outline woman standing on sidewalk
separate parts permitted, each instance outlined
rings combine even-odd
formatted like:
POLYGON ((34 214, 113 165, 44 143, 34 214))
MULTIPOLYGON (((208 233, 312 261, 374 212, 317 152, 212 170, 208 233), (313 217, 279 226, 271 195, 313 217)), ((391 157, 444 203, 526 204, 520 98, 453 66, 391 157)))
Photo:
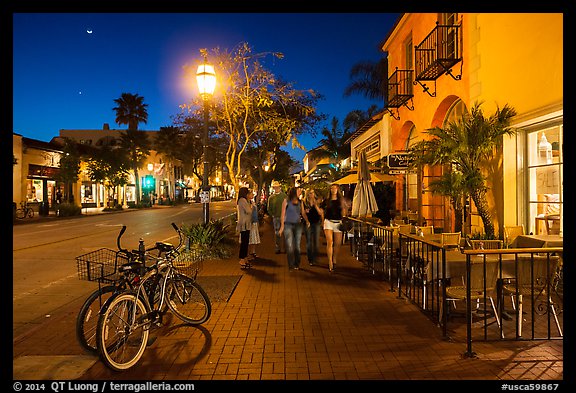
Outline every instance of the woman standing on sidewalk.
POLYGON ((252 225, 252 208, 249 201, 251 198, 251 191, 246 187, 241 187, 238 192, 237 207, 237 224, 236 231, 240 233, 240 237, 239 264, 243 267, 249 267, 248 252, 250 233, 252 225))
POLYGON ((297 187, 292 187, 288 194, 288 198, 283 201, 281 213, 281 225, 279 231, 280 234, 284 234, 287 258, 290 271, 299 269, 300 261, 300 247, 303 228, 302 219, 308 227, 310 224, 302 203, 300 200, 301 189, 297 187))
POLYGON ((303 202, 304 204, 304 209, 310 223, 306 229, 307 256, 310 267, 317 263, 317 258, 319 253, 320 235, 322 220, 322 213, 315 195, 315 191, 311 189, 306 192, 306 197, 303 202))
POLYGON ((324 214, 324 226, 323 226, 327 244, 327 252, 329 271, 332 273, 336 265, 337 258, 342 240, 342 232, 341 230, 342 220, 346 215, 347 209, 347 205, 340 190, 339 184, 332 184, 328 196, 324 201, 322 205, 322 210, 324 214))

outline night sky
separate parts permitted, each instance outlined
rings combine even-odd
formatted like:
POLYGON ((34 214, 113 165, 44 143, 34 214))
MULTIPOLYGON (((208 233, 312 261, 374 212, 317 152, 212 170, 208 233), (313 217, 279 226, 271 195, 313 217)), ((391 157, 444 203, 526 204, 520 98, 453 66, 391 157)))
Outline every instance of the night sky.
MULTIPOLYGON (((347 113, 356 109, 366 110, 372 103, 382 107, 382 102, 368 100, 361 96, 343 97, 344 88, 350 83, 349 71, 356 62, 368 60, 376 61, 383 56, 380 46, 399 14, 371 13, 183 13, 13 13, 13 131, 26 137, 47 141, 59 135, 59 129, 101 129, 105 122, 115 129, 126 129, 115 123, 114 100, 124 92, 139 94, 148 105, 148 123, 139 125, 140 130, 155 130, 172 124, 172 116, 180 112, 179 106, 198 94, 195 82, 185 81, 183 65, 192 65, 200 58, 199 49, 217 47, 231 49, 243 41, 248 42, 256 53, 272 51, 284 53, 285 58, 267 66, 274 74, 295 84, 298 89, 313 89, 326 96, 317 109, 328 116, 326 126, 334 115, 342 122, 347 113)), ((300 141, 308 149, 316 147, 318 138, 303 137, 300 141)), ((295 159, 301 160, 305 151, 287 149, 295 159)))

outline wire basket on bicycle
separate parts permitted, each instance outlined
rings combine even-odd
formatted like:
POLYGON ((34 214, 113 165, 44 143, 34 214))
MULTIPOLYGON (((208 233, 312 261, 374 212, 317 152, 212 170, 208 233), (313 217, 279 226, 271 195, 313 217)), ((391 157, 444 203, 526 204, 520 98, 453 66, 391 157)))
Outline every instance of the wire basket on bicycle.
POLYGON ((78 278, 82 280, 95 281, 109 283, 114 283, 121 277, 117 267, 129 262, 129 257, 124 251, 117 251, 106 248, 102 248, 76 257, 78 273, 78 278))

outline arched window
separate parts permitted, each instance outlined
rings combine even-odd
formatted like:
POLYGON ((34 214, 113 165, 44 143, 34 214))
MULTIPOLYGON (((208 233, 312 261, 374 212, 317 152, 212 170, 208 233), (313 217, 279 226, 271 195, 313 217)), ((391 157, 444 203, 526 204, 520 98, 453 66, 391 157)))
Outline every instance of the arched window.
POLYGON ((447 112, 443 123, 441 128, 445 128, 449 123, 460 119, 467 110, 466 106, 462 100, 458 98, 451 106, 447 112))
POLYGON ((414 124, 413 123, 408 133, 408 136, 405 143, 404 150, 408 150, 409 147, 414 143, 415 139, 414 140, 416 133, 416 128, 414 124))

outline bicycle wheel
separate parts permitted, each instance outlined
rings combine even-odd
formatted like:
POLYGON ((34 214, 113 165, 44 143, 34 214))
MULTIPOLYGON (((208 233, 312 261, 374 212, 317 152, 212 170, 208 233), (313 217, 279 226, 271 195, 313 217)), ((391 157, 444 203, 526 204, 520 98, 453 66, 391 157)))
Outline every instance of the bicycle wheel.
POLYGON ((102 361, 110 368, 115 371, 127 370, 136 364, 140 359, 145 351, 149 334, 150 323, 143 320, 149 312, 148 308, 144 302, 132 292, 125 292, 117 295, 104 312, 100 315, 97 328, 97 345, 102 361))
POLYGON ((168 284, 166 293, 168 306, 172 312, 178 316, 184 322, 194 325, 198 325, 207 321, 211 314, 211 302, 208 296, 202 287, 192 279, 184 275, 179 274, 175 274, 170 280, 168 284))
POLYGON ((34 214, 34 211, 30 208, 28 208, 26 212, 26 216, 29 218, 33 218, 34 214))
POLYGON ((21 219, 25 218, 25 211, 22 209, 20 208, 16 210, 16 217, 17 219, 21 219))
POLYGON ((112 295, 116 288, 114 285, 109 285, 100 288, 91 293, 82 306, 78 314, 76 322, 76 335, 79 343, 83 349, 92 354, 97 354, 96 332, 100 310, 104 304, 112 295))

